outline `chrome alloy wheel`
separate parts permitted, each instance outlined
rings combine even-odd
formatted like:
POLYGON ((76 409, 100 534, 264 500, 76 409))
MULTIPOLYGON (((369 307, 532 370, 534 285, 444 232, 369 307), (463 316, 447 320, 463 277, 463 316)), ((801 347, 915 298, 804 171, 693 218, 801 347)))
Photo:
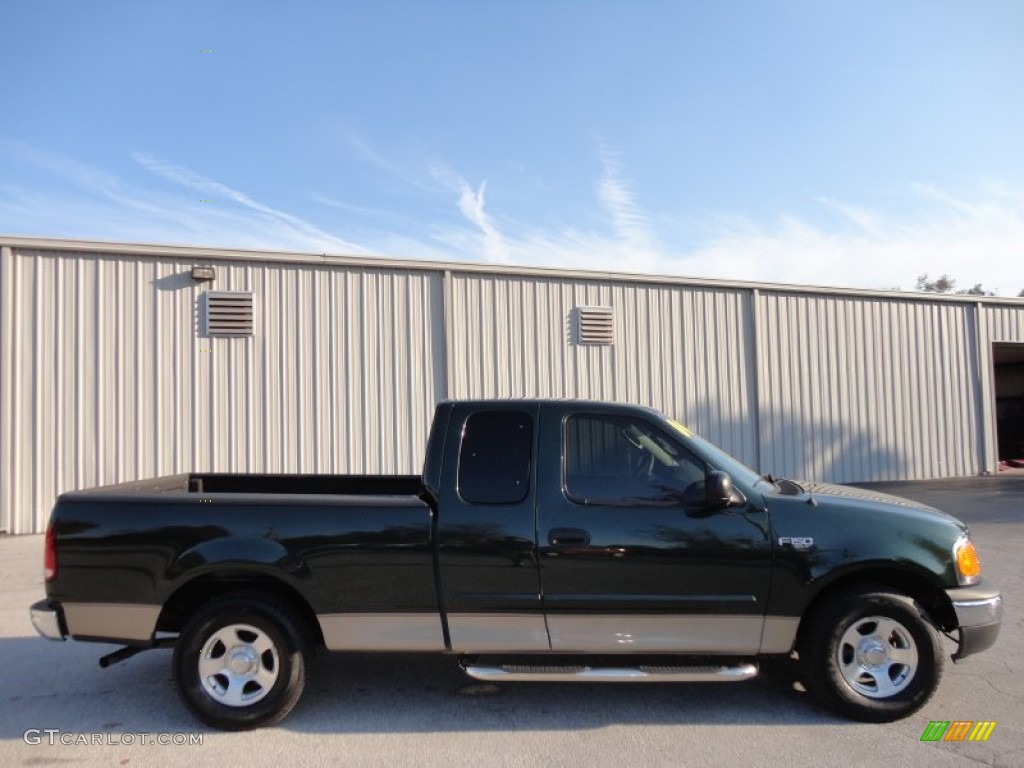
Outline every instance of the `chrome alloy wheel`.
POLYGON ((873 699, 887 699, 903 691, 913 679, 918 666, 918 651, 912 635, 904 625, 891 618, 880 616, 870 616, 857 619, 843 634, 836 649, 838 667, 843 680, 858 693, 873 699))
POLYGON ((254 626, 243 624, 232 624, 219 629, 207 639, 199 656, 198 667, 200 681, 207 694, 215 701, 230 707, 245 707, 260 701, 270 692, 278 678, 280 668, 277 648, 267 634, 254 626))

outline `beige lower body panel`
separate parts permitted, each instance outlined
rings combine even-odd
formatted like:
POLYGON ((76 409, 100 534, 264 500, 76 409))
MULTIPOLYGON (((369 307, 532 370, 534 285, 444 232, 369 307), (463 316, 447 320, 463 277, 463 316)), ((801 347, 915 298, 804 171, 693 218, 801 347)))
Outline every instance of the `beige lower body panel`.
POLYGON ((760 652, 766 654, 787 654, 794 648, 800 621, 799 617, 768 616, 765 620, 762 636, 760 652))
MULTIPOLYGON (((786 653, 792 648, 800 619, 793 617, 692 615, 680 616, 623 614, 610 616, 548 615, 547 620, 540 614, 455 614, 447 615, 452 652, 464 654, 557 653, 654 654, 731 654, 748 656, 760 653, 786 653)), ((327 649, 339 651, 445 651, 440 618, 434 614, 331 614, 318 616, 327 649)))
POLYGON ((437 613, 414 614, 354 614, 322 614, 317 616, 327 649, 334 651, 444 651, 445 647, 440 617, 437 613))
POLYGON ((453 651, 459 653, 490 653, 545 652, 551 649, 548 638, 548 631, 542 614, 448 614, 448 625, 453 651))
POLYGON ((557 652, 604 653, 708 653, 745 655, 756 654, 760 648, 765 620, 763 616, 686 615, 682 616, 648 615, 578 616, 552 614, 547 617, 552 649, 557 652))
POLYGON ((68 632, 72 637, 107 638, 114 640, 128 640, 147 641, 151 639, 161 612, 161 606, 144 604, 90 603, 64 603, 62 607, 68 632))
MULTIPOLYGON (((460 653, 531 653, 552 651, 570 653, 715 653, 726 654, 787 653, 793 648, 799 624, 799 617, 630 615, 596 616, 548 615, 547 620, 540 614, 473 614, 449 614, 448 621, 453 652, 460 653)), ((317 616, 328 651, 445 651, 441 618, 435 613, 405 614, 325 614, 317 616)), ((65 603, 62 607, 70 636, 142 642, 151 640, 162 607, 144 604, 65 603)))

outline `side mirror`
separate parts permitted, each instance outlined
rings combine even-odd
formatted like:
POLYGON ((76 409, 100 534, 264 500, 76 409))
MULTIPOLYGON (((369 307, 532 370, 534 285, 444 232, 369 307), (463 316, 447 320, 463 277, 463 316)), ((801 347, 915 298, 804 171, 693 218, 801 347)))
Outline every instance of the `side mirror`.
POLYGON ((730 475, 723 471, 711 471, 707 478, 707 506, 712 509, 724 509, 731 506, 742 505, 746 500, 742 493, 733 486, 730 475))

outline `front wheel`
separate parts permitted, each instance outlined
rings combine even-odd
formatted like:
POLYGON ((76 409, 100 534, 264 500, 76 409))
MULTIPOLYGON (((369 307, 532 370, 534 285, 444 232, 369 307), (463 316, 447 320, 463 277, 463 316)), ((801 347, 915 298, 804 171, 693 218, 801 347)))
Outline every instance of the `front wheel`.
POLYGON ((799 648, 805 686, 822 703, 851 718, 869 722, 888 722, 906 717, 921 708, 933 695, 941 679, 943 656, 937 635, 909 598, 881 587, 860 587, 835 594, 825 605, 817 607, 807 618, 808 624, 799 648))
POLYGON ((223 730, 245 730, 279 722, 292 710, 302 693, 305 676, 305 651, 300 622, 287 606, 253 597, 229 596, 212 602, 201 610, 182 631, 174 651, 173 668, 179 694, 190 711, 204 723, 223 730))

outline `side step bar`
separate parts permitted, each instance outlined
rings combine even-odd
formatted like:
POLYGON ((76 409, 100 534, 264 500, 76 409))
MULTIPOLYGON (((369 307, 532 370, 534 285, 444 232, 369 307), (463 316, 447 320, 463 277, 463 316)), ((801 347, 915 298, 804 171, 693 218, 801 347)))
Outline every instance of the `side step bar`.
POLYGON ((478 680, 493 682, 518 682, 523 681, 546 682, 722 682, 747 680, 757 676, 758 670, 756 664, 747 663, 734 666, 670 666, 604 667, 539 665, 535 666, 517 665, 486 666, 470 664, 461 664, 466 674, 478 680))

